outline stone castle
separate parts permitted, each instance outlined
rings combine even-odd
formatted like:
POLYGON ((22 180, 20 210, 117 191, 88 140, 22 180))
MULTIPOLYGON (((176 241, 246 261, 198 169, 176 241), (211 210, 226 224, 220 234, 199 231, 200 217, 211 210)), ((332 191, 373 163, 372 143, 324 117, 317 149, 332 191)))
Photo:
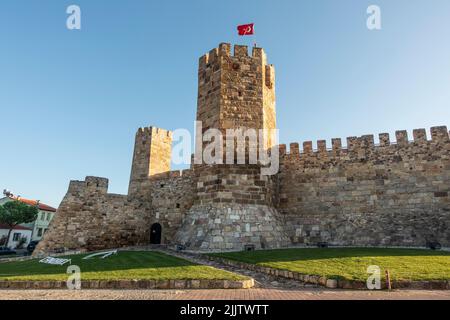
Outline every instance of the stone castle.
MULTIPOLYGON (((241 250, 245 248, 278 248, 293 245, 316 245, 320 243, 347 246, 424 246, 435 241, 446 247, 450 247, 450 138, 446 126, 432 128, 428 139, 425 128, 413 130, 413 141, 409 140, 406 131, 396 131, 396 142, 391 142, 388 134, 379 134, 380 143, 375 146, 373 135, 347 138, 347 148, 342 147, 341 139, 332 139, 330 149, 323 140, 317 142, 317 150, 313 150, 312 141, 304 142, 301 151, 298 143, 290 143, 289 153, 284 144, 279 145, 280 168, 277 174, 267 177, 260 174, 260 164, 191 164, 190 169, 170 172, 172 132, 152 127, 139 129, 136 134, 128 195, 108 194, 108 179, 96 177, 86 177, 85 181, 71 181, 68 190, 48 231, 36 249, 35 254, 46 254, 57 251, 76 249, 95 250, 118 247, 154 244, 181 245, 194 250, 241 250)), ((203 131, 212 128, 223 130, 237 128, 276 129, 275 98, 275 69, 268 63, 263 49, 254 47, 250 56, 247 46, 235 46, 232 54, 230 44, 221 44, 199 59, 197 120, 203 122, 203 131)), ((268 138, 258 142, 267 149, 276 143, 268 138)))

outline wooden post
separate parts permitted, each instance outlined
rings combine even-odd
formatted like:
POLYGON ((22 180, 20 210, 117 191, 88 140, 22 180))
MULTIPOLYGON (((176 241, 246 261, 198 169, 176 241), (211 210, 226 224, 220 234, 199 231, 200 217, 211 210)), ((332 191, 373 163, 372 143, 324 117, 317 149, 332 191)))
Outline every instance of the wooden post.
POLYGON ((386 286, 388 290, 391 290, 392 289, 391 284, 391 279, 389 270, 387 270, 385 271, 386 281, 386 286))

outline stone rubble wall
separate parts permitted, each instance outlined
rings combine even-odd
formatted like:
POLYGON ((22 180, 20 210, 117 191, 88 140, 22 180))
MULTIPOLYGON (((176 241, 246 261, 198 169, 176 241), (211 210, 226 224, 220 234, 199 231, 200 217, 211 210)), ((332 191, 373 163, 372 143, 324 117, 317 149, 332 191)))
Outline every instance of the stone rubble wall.
POLYGON ((108 179, 88 176, 85 181, 71 181, 69 189, 60 206, 43 240, 38 244, 35 255, 65 250, 84 249, 89 251, 121 247, 150 244, 150 226, 154 223, 160 223, 162 227, 162 243, 171 243, 175 233, 181 225, 183 216, 192 205, 195 195, 193 181, 193 172, 189 170, 177 171, 162 173, 151 177, 142 183, 142 188, 132 196, 107 194, 108 179))
POLYGON ((257 165, 224 165, 204 166, 200 166, 195 169, 198 176, 196 188, 197 199, 200 204, 215 203, 234 203, 258 205, 270 205, 272 202, 272 196, 273 192, 271 179, 267 176, 261 176, 261 167, 257 165))
POLYGON ((275 248, 280 248, 288 246, 290 242, 288 238, 285 234, 283 225, 280 220, 278 212, 274 209, 266 205, 245 204, 231 203, 211 203, 209 204, 195 204, 186 215, 182 226, 177 232, 175 241, 186 246, 187 249, 208 250, 241 250, 245 249, 245 245, 254 245, 254 249, 275 248))
POLYGON ((195 183, 196 179, 193 170, 188 169, 181 171, 173 171, 160 174, 150 177, 144 184, 150 192, 147 194, 143 193, 140 198, 142 202, 149 201, 151 208, 150 221, 148 228, 154 223, 159 223, 162 227, 162 244, 172 244, 177 230, 181 227, 183 218, 187 212, 192 206, 196 197, 195 188, 195 183))
POLYGON ((312 151, 312 142, 305 142, 301 154, 297 143, 291 143, 289 155, 282 144, 281 149, 281 169, 277 178, 279 184, 277 208, 286 220, 286 230, 294 244, 315 244, 322 242, 339 245, 427 246, 427 242, 438 241, 444 246, 450 247, 450 146, 449 135, 446 127, 433 127, 431 131, 432 140, 427 140, 425 129, 414 130, 414 141, 408 141, 407 131, 397 131, 397 144, 390 143, 388 134, 380 134, 380 145, 375 146, 373 136, 351 137, 347 139, 347 149, 342 148, 340 139, 333 139, 332 150, 327 149, 324 141, 318 141, 318 151, 312 151))
POLYGON ((83 249, 90 251, 111 248, 115 248, 130 245, 147 244, 149 237, 147 227, 149 222, 148 209, 145 204, 133 200, 124 195, 107 194, 108 180, 104 178, 92 177, 87 177, 85 181, 71 181, 68 191, 58 209, 55 217, 50 224, 49 228, 35 250, 34 255, 39 255, 52 252, 83 249))

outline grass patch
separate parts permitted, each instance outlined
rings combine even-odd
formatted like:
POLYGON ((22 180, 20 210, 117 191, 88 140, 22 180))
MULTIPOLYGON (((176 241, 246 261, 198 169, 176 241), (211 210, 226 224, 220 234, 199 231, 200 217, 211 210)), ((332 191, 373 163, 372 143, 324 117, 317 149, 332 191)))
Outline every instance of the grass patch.
POLYGON ((450 253, 442 251, 403 249, 365 248, 297 248, 293 249, 287 249, 210 254, 214 256, 257 265, 307 274, 324 276, 328 278, 365 281, 369 275, 366 268, 370 265, 376 265, 380 267, 384 279, 384 270, 389 270, 393 280, 450 280, 450 253))
MULTIPOLYGON (((78 265, 82 271, 81 276, 82 280, 130 280, 134 279, 157 280, 191 280, 195 279, 224 280, 244 280, 249 278, 236 274, 211 267, 196 264, 186 260, 164 254, 159 252, 147 251, 119 251, 117 255, 113 255, 104 259, 97 257, 86 260, 81 259, 88 254, 66 256, 72 260, 72 265, 78 265)), ((0 263, 0 280, 36 280, 40 281, 55 280, 67 280, 68 275, 66 271, 69 264, 63 266, 51 265, 40 263, 38 258, 33 260, 12 262, 0 263)))

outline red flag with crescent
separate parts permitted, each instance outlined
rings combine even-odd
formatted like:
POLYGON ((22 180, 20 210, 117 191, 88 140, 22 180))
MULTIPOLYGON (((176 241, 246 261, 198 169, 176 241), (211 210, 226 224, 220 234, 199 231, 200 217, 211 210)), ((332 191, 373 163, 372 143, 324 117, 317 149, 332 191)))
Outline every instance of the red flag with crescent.
POLYGON ((240 25, 236 28, 238 29, 238 34, 241 36, 249 35, 253 35, 254 33, 254 24, 253 23, 249 24, 240 25))

